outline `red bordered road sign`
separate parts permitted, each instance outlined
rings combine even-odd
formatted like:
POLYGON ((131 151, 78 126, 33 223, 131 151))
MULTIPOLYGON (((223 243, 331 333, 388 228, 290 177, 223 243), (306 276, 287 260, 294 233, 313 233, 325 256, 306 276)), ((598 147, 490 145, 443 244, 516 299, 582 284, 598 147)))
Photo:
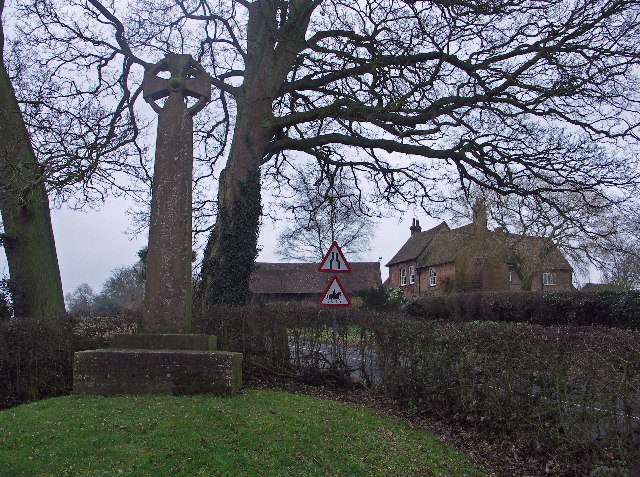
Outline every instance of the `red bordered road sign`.
POLYGON ((321 306, 334 307, 352 307, 351 303, 349 299, 337 277, 334 275, 331 280, 318 304, 321 306))
POLYGON ((351 269, 340 248, 337 243, 334 241, 328 251, 318 269, 319 272, 332 273, 351 273, 351 269))

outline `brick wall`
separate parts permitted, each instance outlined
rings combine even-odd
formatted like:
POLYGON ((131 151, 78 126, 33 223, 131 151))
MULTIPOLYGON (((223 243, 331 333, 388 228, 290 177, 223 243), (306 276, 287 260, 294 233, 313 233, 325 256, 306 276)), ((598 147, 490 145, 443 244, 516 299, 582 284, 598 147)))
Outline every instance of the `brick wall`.
POLYGON ((419 290, 419 283, 418 285, 419 277, 417 272, 415 269, 415 262, 412 261, 408 262, 403 262, 389 267, 390 287, 400 287, 401 279, 401 272, 400 270, 404 268, 406 271, 406 286, 402 287, 404 296, 408 297, 410 296, 417 295, 419 290), (409 266, 414 266, 414 284, 409 284, 410 279, 409 274, 409 266))
POLYGON ((405 268, 407 276, 407 284, 402 287, 404 296, 414 296, 420 293, 429 292, 441 293, 445 291, 447 281, 453 282, 455 269, 454 262, 436 266, 436 286, 432 287, 429 283, 429 267, 424 267, 414 272, 415 284, 409 284, 409 266, 415 266, 413 262, 404 262, 389 267, 390 287, 400 287, 401 268, 405 268))
MULTIPOLYGON (((547 272, 556 273, 556 285, 544 285, 543 290, 546 291, 568 291, 572 290, 572 272, 565 270, 547 270, 547 272)), ((532 284, 531 291, 540 291, 542 284, 542 273, 532 284)))
MULTIPOLYGON (((424 267, 415 271, 415 281, 414 285, 409 285, 409 266, 415 262, 404 262, 389 267, 390 287, 400 287, 400 270, 405 267, 407 275, 407 285, 402 287, 404 296, 410 297, 426 292, 443 293, 447 291, 447 286, 451 286, 455 280, 455 264, 452 262, 436 266, 436 287, 431 287, 429 283, 429 267, 424 267)), ((514 270, 511 275, 512 280, 509 284, 508 268, 506 265, 498 270, 485 270, 482 274, 481 291, 497 291, 504 290, 521 291, 521 282, 514 270)), ((572 277, 570 271, 562 270, 549 270, 556 275, 556 285, 544 285, 544 291, 568 291, 572 289, 572 277)), ((542 274, 532 284, 532 291, 540 291, 542 282, 542 274)))

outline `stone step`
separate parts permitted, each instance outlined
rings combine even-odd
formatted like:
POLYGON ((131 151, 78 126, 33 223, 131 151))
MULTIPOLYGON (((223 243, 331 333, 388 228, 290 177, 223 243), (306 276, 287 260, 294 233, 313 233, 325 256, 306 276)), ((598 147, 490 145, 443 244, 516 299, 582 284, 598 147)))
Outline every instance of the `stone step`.
POLYGON ((198 334, 116 334, 111 337, 110 344, 110 348, 135 349, 184 350, 213 351, 217 350, 217 337, 212 335, 198 334))
POLYGON ((227 396, 237 393, 241 389, 242 379, 242 354, 233 352, 186 350, 128 349, 115 349, 111 348, 78 352, 74 354, 74 372, 73 393, 81 395, 119 395, 162 394, 187 395, 205 393, 227 396))

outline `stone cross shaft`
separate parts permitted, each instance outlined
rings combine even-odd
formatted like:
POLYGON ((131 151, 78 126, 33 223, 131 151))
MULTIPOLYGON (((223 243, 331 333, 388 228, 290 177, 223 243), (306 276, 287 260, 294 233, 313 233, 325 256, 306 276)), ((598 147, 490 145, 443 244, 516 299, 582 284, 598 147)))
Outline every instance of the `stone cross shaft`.
POLYGON ((146 271, 146 283, 142 325, 141 330, 146 333, 191 333, 192 283, 192 184, 193 162, 193 116, 203 108, 211 98, 211 79, 202 66, 193 60, 190 55, 175 55, 171 54, 146 71, 143 82, 143 96, 159 116, 158 122, 146 271), (187 97, 195 98, 195 104, 188 106, 187 97), (163 98, 167 98, 162 106, 155 102, 163 98), (162 72, 169 72, 169 79, 161 77, 162 72))

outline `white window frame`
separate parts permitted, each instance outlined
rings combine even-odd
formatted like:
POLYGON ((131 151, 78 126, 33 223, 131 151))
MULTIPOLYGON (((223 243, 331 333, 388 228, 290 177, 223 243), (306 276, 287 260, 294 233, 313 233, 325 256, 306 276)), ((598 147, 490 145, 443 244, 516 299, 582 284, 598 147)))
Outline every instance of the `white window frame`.
POLYGON ((401 268, 400 271, 400 286, 406 286, 407 282, 406 272, 406 268, 401 268))
POLYGON ((409 266, 409 284, 412 285, 415 283, 414 266, 409 266))
POLYGON ((544 272, 543 275, 543 285, 546 286, 552 286, 557 285, 557 274, 554 272, 544 272))
POLYGON ((433 287, 436 286, 437 282, 436 275, 436 269, 435 267, 431 267, 429 270, 429 286, 433 287))

